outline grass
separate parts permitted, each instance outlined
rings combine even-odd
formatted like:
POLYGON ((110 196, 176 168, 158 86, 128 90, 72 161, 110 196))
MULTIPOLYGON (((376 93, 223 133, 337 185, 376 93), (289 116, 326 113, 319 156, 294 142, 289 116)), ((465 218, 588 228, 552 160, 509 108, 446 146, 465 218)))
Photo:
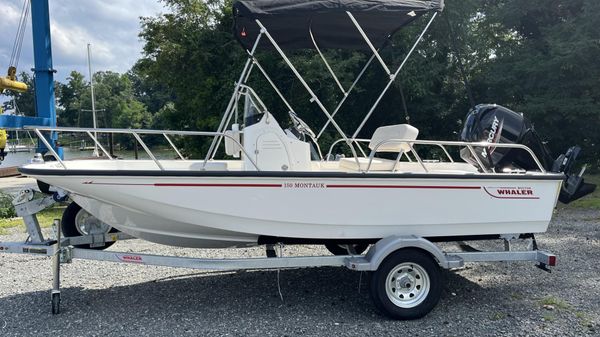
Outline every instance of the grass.
POLYGON ((502 320, 502 319, 506 318, 507 315, 504 313, 500 312, 496 312, 492 315, 491 315, 490 319, 494 321, 502 320))
POLYGON ((575 313, 576 318, 578 318, 581 325, 585 327, 591 327, 593 324, 591 318, 585 313, 581 311, 579 311, 575 313))
POLYGON ((552 296, 546 296, 539 301, 540 305, 544 306, 545 305, 550 305, 555 307, 556 309, 569 310, 572 308, 570 304, 563 300, 559 298, 552 296))
MULTIPOLYGON (((600 209, 600 187, 591 194, 569 204, 568 207, 580 208, 595 209, 600 209)), ((584 177, 586 182, 595 184, 600 186, 600 173, 595 175, 587 175, 584 177)))
MULTIPOLYGON (((50 227, 52 224, 54 219, 60 219, 65 208, 65 206, 59 205, 55 205, 55 206, 44 210, 36 215, 41 227, 44 228, 50 227)), ((22 218, 18 217, 13 218, 4 218, 0 219, 0 234, 6 234, 8 228, 21 227, 24 229, 24 224, 22 218)))
POLYGON ((522 294, 515 292, 514 292, 510 294, 510 297, 514 300, 519 300, 523 298, 522 294))

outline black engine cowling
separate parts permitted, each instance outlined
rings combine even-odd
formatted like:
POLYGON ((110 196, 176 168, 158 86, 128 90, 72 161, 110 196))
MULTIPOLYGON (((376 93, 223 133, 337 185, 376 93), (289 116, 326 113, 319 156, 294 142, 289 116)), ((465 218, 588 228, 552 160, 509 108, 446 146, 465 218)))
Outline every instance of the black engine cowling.
POLYGON ((567 152, 554 159, 534 129, 532 123, 521 114, 501 106, 493 104, 481 104, 472 109, 467 116, 461 135, 461 141, 470 142, 489 142, 491 146, 479 147, 473 147, 473 153, 467 148, 461 149, 461 158, 477 167, 483 165, 486 170, 502 172, 506 169, 510 170, 519 169, 529 171, 535 171, 540 169, 538 165, 527 151, 521 149, 497 147, 492 144, 521 144, 527 146, 535 154, 544 170, 559 173, 565 174, 565 180, 560 197, 561 202, 568 203, 594 191, 595 185, 584 183, 581 173, 577 175, 570 174, 574 167, 574 162, 581 149, 577 146, 571 147, 567 152))

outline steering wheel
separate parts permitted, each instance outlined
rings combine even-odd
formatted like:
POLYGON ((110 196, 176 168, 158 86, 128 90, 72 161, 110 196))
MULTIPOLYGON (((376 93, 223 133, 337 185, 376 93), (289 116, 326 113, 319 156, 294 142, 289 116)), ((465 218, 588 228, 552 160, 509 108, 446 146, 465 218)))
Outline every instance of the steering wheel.
POLYGON ((310 127, 299 117, 293 112, 289 110, 289 115, 293 123, 296 130, 301 133, 308 135, 311 139, 316 140, 316 135, 310 127))

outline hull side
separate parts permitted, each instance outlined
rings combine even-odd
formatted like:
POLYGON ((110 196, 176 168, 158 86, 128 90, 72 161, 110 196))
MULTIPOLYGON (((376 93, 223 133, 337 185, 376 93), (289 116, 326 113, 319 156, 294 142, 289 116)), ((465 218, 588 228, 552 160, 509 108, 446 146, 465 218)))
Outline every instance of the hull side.
POLYGON ((134 236, 151 241, 175 246, 209 247, 239 246, 255 243, 258 235, 301 238, 342 239, 379 238, 392 235, 447 236, 528 233, 545 232, 549 223, 560 186, 560 180, 513 179, 452 179, 368 178, 258 178, 191 177, 41 176, 35 177, 73 193, 77 202, 96 217, 134 236))
POLYGON ((250 235, 241 233, 231 232, 190 224, 181 223, 154 215, 150 215, 103 202, 87 197, 71 193, 70 197, 84 209, 97 218, 117 229, 134 237, 161 244, 194 248, 219 248, 244 247, 256 245, 258 239, 257 235, 250 235))

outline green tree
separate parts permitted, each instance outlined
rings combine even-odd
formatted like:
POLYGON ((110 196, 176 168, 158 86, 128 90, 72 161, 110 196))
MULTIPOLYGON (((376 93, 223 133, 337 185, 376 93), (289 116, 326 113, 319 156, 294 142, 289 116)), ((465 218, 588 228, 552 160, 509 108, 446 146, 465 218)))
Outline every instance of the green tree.
MULTIPOLYGON (((151 116, 144 105, 135 96, 132 82, 128 74, 120 74, 108 71, 101 71, 94 74, 94 85, 98 127, 129 128, 142 128, 151 126, 151 116)), ((91 108, 91 96, 90 83, 86 82, 82 74, 74 71, 67 79, 67 83, 61 85, 59 102, 63 109, 60 118, 61 126, 93 127, 91 108)))
POLYGON ((3 103, 3 110, 6 111, 15 110, 15 102, 16 104, 16 113, 20 115, 29 116, 36 116, 35 103, 35 88, 33 78, 29 73, 25 72, 21 72, 19 76, 18 75, 18 80, 28 85, 29 89, 25 92, 21 93, 14 91, 5 90, 3 94, 9 99, 3 103))
POLYGON ((477 81, 477 89, 481 95, 491 101, 500 103, 522 112, 534 122, 539 131, 549 143, 552 150, 556 155, 575 143, 583 146, 586 159, 598 162, 600 135, 596 129, 600 122, 600 87, 597 82, 600 77, 600 28, 600 2, 593 0, 576 0, 528 1, 506 0, 502 1, 490 1, 485 8, 488 14, 483 21, 489 31, 494 27, 498 33, 494 41, 500 42, 503 36, 510 36, 513 41, 508 51, 497 54, 485 69, 480 69, 477 81))
POLYGON ((57 95, 57 101, 61 108, 61 112, 58 116, 58 124, 62 126, 80 126, 81 110, 82 109, 81 102, 82 98, 89 90, 89 86, 82 74, 76 71, 72 71, 67 79, 67 83, 59 85, 61 89, 59 95, 57 95))
MULTIPOLYGON (((464 116, 474 103, 497 103, 522 112, 533 121, 556 153, 574 142, 584 145, 588 158, 598 158, 600 135, 594 129, 599 121, 599 50, 600 2, 592 0, 537 0, 524 2, 517 0, 447 0, 445 10, 434 23, 401 72, 396 83, 383 98, 359 136, 369 138, 377 126, 405 122, 405 105, 412 124, 420 129, 420 137, 438 139, 456 138, 464 116), (468 97, 466 87, 471 88, 473 100, 468 97)), ((130 72, 136 97, 147 105, 154 116, 154 127, 202 130, 215 130, 246 56, 231 34, 232 17, 230 1, 207 1, 165 0, 172 13, 143 19, 140 37, 145 40, 144 55, 130 72)), ((316 130, 327 120, 276 53, 267 50, 258 53, 257 58, 295 110, 316 130)), ((348 133, 352 134, 387 82, 387 75, 375 61, 335 118, 348 133)), ((294 64, 329 110, 333 110, 342 95, 316 53, 307 49, 288 53, 294 64)), ((399 65, 427 21, 425 17, 394 34, 390 46, 382 49, 382 56, 393 69, 399 65)), ((360 52, 328 50, 324 53, 347 89, 369 55, 360 52)), ((256 70, 248 81, 283 125, 286 108, 256 70)), ((322 140, 327 143, 340 136, 330 126, 322 140)), ((188 142, 188 149, 204 150, 205 143, 188 142)))
MULTIPOLYGON (((133 68, 136 78, 136 93, 146 102, 152 102, 152 112, 160 115, 159 121, 164 124, 156 127, 178 129, 199 130, 216 129, 232 89, 235 75, 239 70, 244 59, 244 51, 236 45, 231 36, 231 15, 230 4, 223 6, 220 1, 180 1, 170 0, 165 2, 172 12, 156 17, 147 17, 142 19, 142 30, 139 36, 145 40, 144 55, 133 68)), ((200 150, 204 144, 203 140, 195 139, 187 143, 189 152, 200 150)))

